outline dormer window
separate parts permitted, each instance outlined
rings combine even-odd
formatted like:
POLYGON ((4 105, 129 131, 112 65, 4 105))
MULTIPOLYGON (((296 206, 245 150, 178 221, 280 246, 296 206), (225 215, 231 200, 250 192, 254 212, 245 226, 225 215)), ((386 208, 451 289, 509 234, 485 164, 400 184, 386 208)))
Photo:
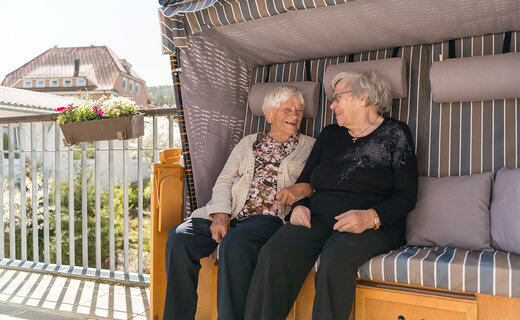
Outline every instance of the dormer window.
POLYGON ((51 80, 50 83, 50 87, 58 87, 58 80, 51 80))
POLYGON ((127 79, 123 78, 123 89, 126 90, 127 90, 127 79))
POLYGON ((31 88, 32 86, 32 81, 30 80, 27 80, 23 81, 23 87, 26 88, 31 88))
POLYGON ((45 80, 38 80, 36 86, 39 88, 45 87, 45 80))
POLYGON ((86 84, 86 83, 85 79, 77 79, 76 82, 76 86, 85 86, 86 84))
POLYGON ((68 79, 67 80, 63 80, 63 87, 71 87, 72 85, 72 80, 68 79))

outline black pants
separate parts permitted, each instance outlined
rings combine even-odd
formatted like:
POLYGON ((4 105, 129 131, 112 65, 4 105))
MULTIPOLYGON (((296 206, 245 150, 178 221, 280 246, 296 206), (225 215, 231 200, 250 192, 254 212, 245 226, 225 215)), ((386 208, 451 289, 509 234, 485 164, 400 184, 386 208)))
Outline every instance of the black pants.
POLYGON ((263 247, 260 255, 259 262, 252 279, 246 305, 246 319, 251 320, 255 319, 270 320, 285 319, 291 308, 307 275, 312 268, 316 260, 320 255, 320 264, 315 277, 315 284, 316 292, 313 309, 313 319, 324 319, 347 320, 350 313, 355 292, 355 282, 358 267, 374 256, 399 247, 404 243, 404 232, 397 228, 376 231, 371 229, 359 234, 346 233, 334 231, 331 224, 320 223, 316 218, 311 218, 311 229, 304 227, 287 224, 280 228, 263 247))
MULTIPOLYGON (((223 320, 244 319, 246 298, 250 281, 258 259, 258 251, 270 237, 282 224, 281 218, 260 215, 250 217, 242 221, 231 220, 230 230, 222 240, 219 250, 219 261, 217 287, 218 318, 223 320)), ((209 256, 218 245, 212 238, 210 230, 211 221, 204 219, 193 218, 186 221, 174 228, 169 233, 166 248, 167 291, 163 319, 168 320, 175 320, 194 319, 196 313, 198 276, 201 267, 199 259, 209 256)))

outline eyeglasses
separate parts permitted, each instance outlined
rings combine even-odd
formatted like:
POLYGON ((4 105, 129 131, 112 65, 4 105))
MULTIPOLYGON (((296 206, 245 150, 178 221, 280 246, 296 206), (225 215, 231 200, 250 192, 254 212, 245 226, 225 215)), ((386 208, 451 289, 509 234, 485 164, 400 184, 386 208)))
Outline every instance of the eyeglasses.
POLYGON ((348 93, 350 93, 353 91, 351 90, 347 91, 341 92, 334 94, 334 95, 332 99, 332 103, 338 103, 339 101, 339 99, 340 95, 348 93))

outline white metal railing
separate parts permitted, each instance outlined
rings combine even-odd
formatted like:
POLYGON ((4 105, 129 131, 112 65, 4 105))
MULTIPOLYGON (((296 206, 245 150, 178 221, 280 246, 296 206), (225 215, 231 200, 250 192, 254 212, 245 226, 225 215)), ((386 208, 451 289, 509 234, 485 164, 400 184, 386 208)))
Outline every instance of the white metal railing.
POLYGON ((60 128, 54 121, 38 116, 0 119, 3 137, 0 141, 2 156, 0 163, 0 179, 2 187, 0 194, 0 210, 4 216, 0 220, 0 258, 4 266, 15 260, 24 266, 53 265, 55 270, 92 269, 97 276, 102 273, 112 275, 118 272, 127 280, 129 274, 136 274, 138 281, 146 281, 149 243, 149 203, 144 202, 149 196, 153 168, 152 164, 158 161, 158 151, 169 148, 181 148, 180 136, 174 109, 147 111, 145 119, 145 135, 137 139, 121 141, 102 141, 65 147, 60 128), (132 200, 135 208, 130 208, 132 200))

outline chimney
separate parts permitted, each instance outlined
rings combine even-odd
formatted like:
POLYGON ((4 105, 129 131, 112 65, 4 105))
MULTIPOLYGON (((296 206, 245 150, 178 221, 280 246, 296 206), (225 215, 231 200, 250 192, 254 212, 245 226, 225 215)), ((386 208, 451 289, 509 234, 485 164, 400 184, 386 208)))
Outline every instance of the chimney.
POLYGON ((127 60, 123 59, 120 59, 121 63, 125 69, 127 73, 130 73, 130 71, 132 67, 132 66, 127 60))
POLYGON ((79 73, 80 65, 80 60, 77 56, 74 60, 74 75, 72 76, 77 77, 78 77, 79 73))

